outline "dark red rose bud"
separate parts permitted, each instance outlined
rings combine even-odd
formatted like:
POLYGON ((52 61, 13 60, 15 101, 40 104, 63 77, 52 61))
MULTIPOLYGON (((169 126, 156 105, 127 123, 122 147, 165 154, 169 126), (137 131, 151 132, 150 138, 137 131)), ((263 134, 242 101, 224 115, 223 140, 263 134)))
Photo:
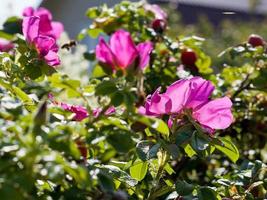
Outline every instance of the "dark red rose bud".
POLYGON ((166 28, 166 21, 165 21, 161 19, 155 19, 152 23, 152 27, 155 31, 155 32, 159 33, 163 33, 163 32, 166 28))
POLYGON ((191 49, 187 49, 183 51, 181 55, 181 63, 186 66, 195 66, 195 62, 197 61, 197 56, 195 52, 191 49))
POLYGON ((79 140, 76 140, 75 142, 77 146, 78 150, 79 148, 80 153, 84 160, 86 160, 87 156, 87 150, 86 145, 83 141, 79 140))
POLYGON ((250 44, 254 47, 260 46, 264 46, 264 39, 260 36, 255 34, 251 34, 248 39, 248 43, 250 44))

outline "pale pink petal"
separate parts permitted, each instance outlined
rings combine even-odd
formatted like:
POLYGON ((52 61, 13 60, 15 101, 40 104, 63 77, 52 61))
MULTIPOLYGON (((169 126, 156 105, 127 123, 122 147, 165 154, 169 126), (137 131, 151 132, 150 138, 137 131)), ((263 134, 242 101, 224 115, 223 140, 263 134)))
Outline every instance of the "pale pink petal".
POLYGON ((143 106, 142 106, 138 108, 138 113, 142 115, 147 115, 146 108, 143 106))
POLYGON ((33 42, 36 37, 38 37, 39 33, 40 18, 36 16, 32 16, 30 17, 25 17, 22 24, 23 34, 28 42, 33 42))
POLYGON ((202 125, 210 128, 211 129, 224 129, 229 127, 233 121, 233 116, 231 112, 232 103, 230 99, 228 97, 225 97, 221 98, 210 101, 202 106, 198 109, 193 111, 193 117, 202 125))
POLYGON ((53 22, 51 23, 52 27, 52 31, 51 35, 53 35, 56 39, 60 38, 61 35, 64 31, 64 27, 62 23, 60 22, 53 22))
POLYGON ((148 65, 150 58, 150 53, 151 53, 153 49, 153 45, 152 42, 145 42, 138 44, 136 48, 137 48, 139 55, 139 66, 142 70, 148 65))
POLYGON ((154 14, 156 19, 160 19, 166 21, 168 16, 166 12, 161 9, 160 6, 159 6, 156 4, 147 4, 144 6, 145 10, 152 12, 154 14))
POLYGON ((14 44, 8 40, 1 38, 0 39, 0 52, 7 52, 14 48, 14 44))
POLYGON ((118 30, 111 36, 110 43, 110 48, 112 52, 115 56, 116 60, 116 64, 121 68, 126 68, 130 66, 134 62, 138 55, 138 52, 132 39, 130 33, 123 30, 118 30))
POLYGON ((44 56, 44 58, 46 62, 49 66, 56 66, 60 64, 60 60, 58 55, 57 53, 53 51, 49 51, 47 55, 44 56))

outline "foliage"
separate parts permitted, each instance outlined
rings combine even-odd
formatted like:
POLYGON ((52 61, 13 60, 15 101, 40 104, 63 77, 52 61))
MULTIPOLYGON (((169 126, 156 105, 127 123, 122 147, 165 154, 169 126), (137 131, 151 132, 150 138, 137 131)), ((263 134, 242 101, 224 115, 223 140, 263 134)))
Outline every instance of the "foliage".
POLYGON ((64 74, 41 59, 38 51, 26 42, 21 33, 21 19, 12 18, 7 21, 13 24, 12 32, 6 28, 0 32, 1 37, 11 40, 16 47, 11 51, 0 53, 0 154, 0 189, 1 199, 175 199, 197 199, 201 200, 214 199, 267 199, 266 156, 266 146, 267 74, 266 46, 252 47, 249 43, 235 44, 222 52, 221 57, 227 59, 226 67, 215 71, 211 66, 212 57, 207 54, 203 47, 205 39, 194 36, 173 37, 165 30, 154 29, 151 25, 156 15, 145 9, 142 2, 132 3, 124 1, 110 9, 106 5, 96 8, 90 8, 87 12, 87 17, 93 20, 92 25, 78 35, 79 41, 87 36, 97 37, 101 34, 109 36, 119 29, 124 29, 131 33, 135 44, 147 41, 153 42, 154 49, 150 55, 150 61, 144 71, 134 68, 112 70, 96 60, 95 52, 85 52, 84 57, 95 64, 92 74, 86 81, 74 80, 70 74, 64 74), (178 123, 170 128, 167 117, 158 118, 139 114, 138 108, 144 104, 146 95, 153 93, 160 86, 164 89, 173 82, 191 75, 196 75, 212 81, 216 88, 214 97, 227 96, 233 101, 232 110, 235 120, 229 128, 210 134, 196 121, 192 117, 189 111, 184 117, 185 123, 178 123), (196 66, 184 66, 179 59, 184 50, 191 48, 197 55, 196 66), (82 119, 77 115, 84 114, 82 119))

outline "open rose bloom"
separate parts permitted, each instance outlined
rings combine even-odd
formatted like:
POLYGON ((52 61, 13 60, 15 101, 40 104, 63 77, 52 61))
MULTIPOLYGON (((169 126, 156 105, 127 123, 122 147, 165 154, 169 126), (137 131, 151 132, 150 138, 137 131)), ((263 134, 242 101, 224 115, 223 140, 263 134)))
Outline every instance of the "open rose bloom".
POLYGON ((24 16, 22 25, 23 29, 23 34, 29 44, 35 47, 39 54, 40 58, 44 59, 47 64, 51 66, 55 66, 61 64, 57 53, 59 49, 56 41, 60 36, 64 29, 62 24, 60 22, 56 22, 52 21, 52 15, 47 9, 43 8, 39 8, 35 10, 31 7, 29 7, 24 10, 23 15, 24 16))
POLYGON ((111 37, 109 43, 106 43, 104 39, 100 37, 99 43, 96 48, 96 57, 100 63, 104 64, 105 66, 109 67, 113 70, 120 69, 126 69, 134 66, 135 65, 142 70, 149 64, 150 54, 153 48, 152 42, 146 42, 140 43, 136 46, 129 32, 122 30, 117 30, 111 37))
POLYGON ((168 87, 165 93, 160 94, 160 88, 155 91, 152 95, 148 96, 144 107, 140 107, 139 111, 141 114, 159 117, 163 115, 170 115, 170 126, 177 121, 173 121, 178 116, 184 114, 186 110, 191 110, 192 115, 193 119, 197 121, 204 129, 211 133, 218 129, 225 129, 229 127, 233 121, 233 116, 231 112, 232 102, 228 97, 224 97, 212 100, 209 99, 214 89, 214 87, 211 82, 204 79, 200 77, 195 77, 188 79, 184 79, 177 81, 168 87))

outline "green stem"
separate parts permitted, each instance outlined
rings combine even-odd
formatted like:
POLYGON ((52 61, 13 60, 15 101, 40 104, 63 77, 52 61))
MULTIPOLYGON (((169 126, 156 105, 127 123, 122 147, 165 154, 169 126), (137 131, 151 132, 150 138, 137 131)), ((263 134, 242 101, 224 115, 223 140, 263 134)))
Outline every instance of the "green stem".
POLYGON ((163 174, 165 165, 167 164, 168 160, 168 155, 166 151, 164 150, 160 152, 162 152, 161 158, 160 156, 159 161, 159 166, 155 179, 155 183, 156 183, 154 187, 153 187, 149 193, 147 200, 152 200, 156 199, 157 195, 156 197, 154 194, 159 188, 159 186, 160 180, 163 174))

